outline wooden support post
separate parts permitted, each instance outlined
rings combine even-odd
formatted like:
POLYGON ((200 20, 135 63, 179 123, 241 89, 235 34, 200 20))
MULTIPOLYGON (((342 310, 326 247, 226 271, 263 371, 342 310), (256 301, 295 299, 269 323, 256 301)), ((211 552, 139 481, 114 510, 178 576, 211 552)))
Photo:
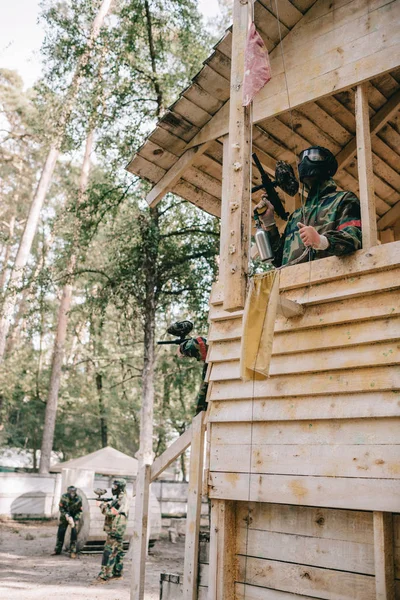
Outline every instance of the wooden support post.
MULTIPOLYGON (((224 286, 224 282, 227 280, 228 256, 229 226, 230 225, 229 210, 229 136, 227 135, 222 138, 223 146, 222 177, 221 206, 220 235, 219 275, 219 280, 222 285, 222 291, 224 286)), ((224 297, 224 290, 222 293, 222 301, 224 297)))
POLYGON ((134 530, 132 538, 133 553, 131 579, 130 600, 143 600, 144 596, 145 578, 145 567, 147 551, 147 533, 148 525, 149 497, 151 470, 151 466, 146 464, 138 471, 136 483, 136 496, 135 509, 134 530))
POLYGON ((184 572, 183 579, 183 598, 186 600, 197 600, 199 532, 200 528, 201 502, 202 483, 204 454, 204 423, 205 413, 201 412, 193 419, 192 426, 192 436, 190 460, 186 527, 185 550, 184 572))
POLYGON ((227 236, 227 246, 225 250, 226 264, 224 282, 224 310, 231 312, 244 308, 245 301, 250 235, 250 208, 251 200, 250 179, 251 157, 250 139, 251 135, 250 116, 250 109, 242 107, 243 91, 244 63, 245 47, 249 24, 251 2, 247 0, 234 0, 233 9, 233 22, 229 126, 229 222, 227 236))
POLYGON ((373 511, 374 542, 375 572, 376 594, 376 600, 395 600, 394 575, 393 531, 393 521, 391 513, 373 511))
POLYGON ((208 593, 207 600, 234 600, 235 596, 235 583, 237 571, 236 542, 236 503, 233 501, 217 500, 213 500, 211 506, 210 544, 209 565, 209 574, 208 593))
POLYGON ((356 126, 357 154, 359 186, 361 209, 362 231, 362 239, 363 249, 369 249, 377 244, 377 229, 374 190, 371 140, 369 123, 368 100, 368 83, 357 86, 356 95, 356 126))

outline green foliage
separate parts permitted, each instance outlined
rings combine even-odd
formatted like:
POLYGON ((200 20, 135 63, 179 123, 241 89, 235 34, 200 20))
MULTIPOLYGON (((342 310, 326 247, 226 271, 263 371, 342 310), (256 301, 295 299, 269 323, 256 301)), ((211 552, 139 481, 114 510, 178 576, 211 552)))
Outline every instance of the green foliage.
MULTIPOLYGON (((51 357, 61 289, 68 280, 74 287, 59 400, 54 450, 61 451, 66 459, 100 448, 106 434, 108 444, 132 455, 138 449, 145 329, 149 325, 162 337, 169 322, 182 318, 194 320, 196 334, 206 334, 209 291, 216 272, 219 227, 216 219, 170 194, 154 209, 149 209, 144 199, 148 186, 122 169, 161 115, 198 70, 214 41, 203 28, 195 0, 121 0, 114 2, 113 11, 94 46, 88 64, 82 69, 82 82, 62 146, 64 154, 58 165, 43 214, 42 233, 36 240, 12 333, 14 347, 0 373, 0 425, 3 442, 12 446, 39 448, 51 368, 51 357), (88 188, 82 198, 79 194, 79 179, 84 141, 90 130, 95 130, 95 151, 88 188), (72 250, 79 258, 72 277, 66 269, 72 250)), ((17 213, 25 216, 45 151, 52 140, 77 62, 84 52, 92 22, 101 0, 42 0, 42 16, 47 30, 43 50, 45 70, 34 90, 24 95, 18 75, 0 70, 0 100, 14 133, 5 146, 12 159, 4 167, 10 200, 18 187, 17 213), (20 160, 28 174, 22 186, 16 166, 20 160)), ((203 366, 195 361, 177 359, 175 347, 155 348, 155 451, 162 452, 171 437, 184 431, 192 417, 203 366)))

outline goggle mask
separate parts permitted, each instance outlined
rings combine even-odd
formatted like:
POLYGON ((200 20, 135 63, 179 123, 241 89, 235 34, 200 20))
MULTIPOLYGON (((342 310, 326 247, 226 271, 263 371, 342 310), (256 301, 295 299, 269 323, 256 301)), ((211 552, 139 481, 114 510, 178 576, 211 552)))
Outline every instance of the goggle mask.
POLYGON ((299 157, 300 163, 304 158, 308 158, 311 162, 325 162, 329 160, 329 155, 321 149, 314 148, 310 148, 305 150, 300 153, 299 157))

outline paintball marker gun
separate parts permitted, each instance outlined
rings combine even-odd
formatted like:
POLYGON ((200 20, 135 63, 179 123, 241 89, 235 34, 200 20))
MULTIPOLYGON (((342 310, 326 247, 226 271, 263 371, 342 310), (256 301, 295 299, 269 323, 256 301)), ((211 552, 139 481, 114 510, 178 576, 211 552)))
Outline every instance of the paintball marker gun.
POLYGON ((283 161, 277 161, 275 173, 275 181, 272 181, 269 176, 265 171, 255 152, 253 154, 253 159, 257 167, 261 177, 261 184, 252 188, 252 193, 262 189, 265 191, 269 201, 273 204, 275 212, 284 220, 287 220, 289 213, 286 212, 278 195, 275 188, 280 187, 286 194, 293 196, 297 193, 299 186, 297 179, 296 179, 291 165, 283 161))
POLYGON ((97 488, 93 490, 95 491, 94 492, 97 496, 96 500, 99 501, 104 502, 108 502, 113 500, 113 497, 107 498, 100 497, 107 493, 107 490, 105 489, 97 488))
MULTIPOLYGON (((279 186, 282 190, 292 196, 297 193, 299 185, 292 168, 291 165, 283 161, 277 161, 275 173, 275 181, 272 181, 264 169, 256 154, 257 153, 253 153, 253 159, 261 175, 261 184, 251 188, 253 193, 263 188, 267 196, 268 200, 272 203, 274 210, 283 220, 287 220, 289 214, 285 210, 275 188, 279 186)), ((260 215, 267 210, 265 207, 264 211, 254 209, 254 216, 256 227, 255 240, 260 258, 264 262, 272 261, 274 257, 270 242, 269 233, 263 229, 260 219, 260 215)))
POLYGON ((180 336, 173 340, 161 341, 156 342, 160 345, 174 344, 179 345, 188 340, 187 336, 189 335, 193 328, 193 323, 188 320, 183 320, 185 321, 176 322, 167 329, 167 333, 171 335, 180 336))

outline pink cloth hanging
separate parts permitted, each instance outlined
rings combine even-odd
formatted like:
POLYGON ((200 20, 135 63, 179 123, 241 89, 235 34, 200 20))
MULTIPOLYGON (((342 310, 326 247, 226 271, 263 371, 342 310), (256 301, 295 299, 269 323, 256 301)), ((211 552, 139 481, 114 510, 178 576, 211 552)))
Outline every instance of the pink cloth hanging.
POLYGON ((243 106, 248 106, 253 100, 255 96, 259 91, 271 78, 271 70, 268 52, 263 40, 256 30, 254 23, 252 23, 249 29, 245 51, 245 61, 243 87, 243 106))

